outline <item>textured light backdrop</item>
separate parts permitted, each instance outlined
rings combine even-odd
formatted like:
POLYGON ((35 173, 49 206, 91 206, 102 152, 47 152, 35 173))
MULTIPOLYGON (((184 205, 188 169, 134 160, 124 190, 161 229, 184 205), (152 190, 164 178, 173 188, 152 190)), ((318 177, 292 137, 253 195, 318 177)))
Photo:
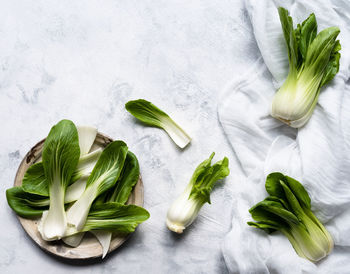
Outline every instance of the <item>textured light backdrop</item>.
POLYGON ((0 236, 0 273, 9 273, 129 273, 227 273, 220 249, 223 237, 230 227, 231 211, 234 189, 239 187, 240 169, 217 119, 217 104, 220 92, 231 79, 241 74, 258 56, 258 49, 252 40, 251 27, 241 1, 187 1, 0 1, 0 120, 1 124, 0 145, 0 217, 2 225, 0 236), (38 141, 47 135, 52 125, 64 118, 70 119, 79 125, 92 125, 114 138, 124 140, 139 158, 145 189, 145 207, 151 214, 151 218, 139 227, 136 232, 118 251, 111 254, 101 264, 85 265, 73 265, 62 262, 42 252, 26 235, 5 199, 5 190, 12 186, 18 165, 28 150, 38 141), (195 223, 181 236, 174 235, 166 229, 165 220, 167 210, 172 200, 184 189, 197 165, 213 151, 217 153, 215 160, 229 156, 231 172, 224 185, 216 187, 212 195, 212 205, 205 205, 195 223), (125 111, 124 105, 129 99, 144 98, 150 100, 173 116, 193 137, 193 143, 183 151, 179 150, 162 130, 142 126, 125 111))

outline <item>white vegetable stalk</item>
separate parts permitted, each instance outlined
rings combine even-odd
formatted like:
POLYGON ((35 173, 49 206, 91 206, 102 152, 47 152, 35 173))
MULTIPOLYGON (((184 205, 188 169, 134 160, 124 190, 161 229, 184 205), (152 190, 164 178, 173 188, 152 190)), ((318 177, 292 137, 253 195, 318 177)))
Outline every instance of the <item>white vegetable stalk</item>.
POLYGON ((95 140, 97 133, 97 129, 93 127, 85 126, 78 126, 77 129, 79 138, 80 154, 82 156, 88 153, 90 150, 95 140))
POLYGON ((167 132, 170 137, 175 143, 177 145, 181 148, 185 148, 191 141, 191 137, 176 123, 169 117, 170 118, 161 119, 161 123, 163 127, 163 129, 167 132))
MULTIPOLYGON (((50 189, 50 209, 47 213, 47 217, 43 221, 42 235, 44 239, 50 241, 60 239, 64 234, 67 226, 67 222, 66 215, 64 207, 64 194, 65 192, 62 186, 59 182, 53 182, 53 183, 50 189)), ((58 177, 56 180, 60 180, 58 177)))
POLYGON ((297 78, 296 72, 291 72, 288 76, 287 80, 285 82, 275 95, 272 102, 271 111, 271 116, 282 121, 283 122, 294 128, 300 128, 310 119, 317 104, 319 93, 319 86, 322 79, 321 77, 311 81, 307 78, 311 77, 306 72, 302 72, 301 77, 297 78))
POLYGON ((168 211, 167 216, 166 224, 169 230, 178 233, 183 233, 184 229, 190 225, 196 218, 201 208, 205 202, 198 199, 190 198, 189 199, 192 187, 191 185, 188 185, 185 190, 173 203, 168 211))
POLYGON ((73 206, 68 209, 67 214, 67 221, 69 225, 73 225, 78 231, 82 229, 85 223, 87 217, 90 210, 91 205, 97 195, 97 193, 98 181, 97 184, 85 190, 83 194, 73 205, 73 206))
POLYGON ((106 256, 109 250, 110 244, 112 237, 112 233, 107 231, 91 231, 98 240, 100 243, 102 247, 102 259, 106 256))

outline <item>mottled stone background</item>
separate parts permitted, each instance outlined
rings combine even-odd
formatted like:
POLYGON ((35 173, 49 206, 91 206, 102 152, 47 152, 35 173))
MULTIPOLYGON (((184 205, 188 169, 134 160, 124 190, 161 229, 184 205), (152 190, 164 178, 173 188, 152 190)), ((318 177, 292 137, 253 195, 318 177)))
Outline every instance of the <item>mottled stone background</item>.
POLYGON ((221 91, 227 83, 244 72, 258 55, 258 50, 252 39, 251 27, 241 0, 222 1, 200 0, 190 1, 181 0, 161 1, 25 1, 0 1, 0 183, 1 196, 0 205, 1 232, 0 237, 0 273, 7 273, 142 273, 227 273, 220 248, 224 236, 230 227, 234 188, 238 187, 241 170, 224 135, 217 116, 218 103, 221 91), (47 135, 52 125, 64 118, 70 119, 79 125, 92 125, 113 138, 124 140, 139 159, 145 188, 145 208, 151 212, 151 218, 139 227, 129 240, 116 252, 109 255, 102 263, 81 265, 64 262, 42 252, 24 232, 14 214, 7 205, 4 191, 12 186, 18 165, 29 149, 39 140, 47 135), (217 152, 216 160, 228 155, 230 162, 231 174, 224 184, 216 188, 212 195, 212 205, 205 205, 195 223, 181 236, 170 233, 165 226, 166 212, 171 202, 184 188, 198 163, 208 157, 212 151, 217 152), (146 98, 168 112, 193 136, 192 144, 183 151, 177 148, 163 131, 143 126, 124 110, 124 105, 129 99, 146 98))

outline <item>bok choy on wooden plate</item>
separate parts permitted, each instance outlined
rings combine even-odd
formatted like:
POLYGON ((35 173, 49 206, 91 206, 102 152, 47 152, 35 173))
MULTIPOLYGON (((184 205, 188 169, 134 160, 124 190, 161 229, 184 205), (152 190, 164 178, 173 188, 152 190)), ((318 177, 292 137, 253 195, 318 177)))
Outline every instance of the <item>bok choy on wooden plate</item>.
POLYGON ((41 141, 30 150, 22 161, 17 172, 14 187, 7 190, 6 194, 9 206, 15 211, 23 227, 30 237, 43 249, 57 256, 72 259, 84 259, 102 257, 122 244, 138 225, 149 218, 149 213, 142 207, 143 201, 143 186, 139 171, 139 166, 137 158, 128 148, 124 141, 115 141, 93 128, 87 127, 76 127, 70 120, 62 120, 52 128, 47 138, 41 141))

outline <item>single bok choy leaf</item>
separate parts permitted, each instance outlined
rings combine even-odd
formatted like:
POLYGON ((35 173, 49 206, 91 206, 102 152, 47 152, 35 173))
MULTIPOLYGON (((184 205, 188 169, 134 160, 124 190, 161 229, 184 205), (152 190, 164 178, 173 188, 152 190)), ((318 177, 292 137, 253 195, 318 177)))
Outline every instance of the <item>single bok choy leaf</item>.
MULTIPOLYGON (((104 202, 116 202, 121 204, 125 204, 129 198, 132 190, 138 181, 139 177, 139 164, 136 156, 130 151, 128 151, 122 172, 119 179, 114 187, 108 191, 105 195, 99 196, 102 198, 102 202, 100 198, 96 201, 96 205, 101 204, 104 202)), ((100 243, 103 249, 102 260, 108 252, 110 244, 112 237, 112 232, 106 231, 92 231, 100 243)))
POLYGON ((263 230, 268 233, 279 231, 283 233, 289 240, 299 256, 315 262, 320 260, 329 254, 333 248, 333 240, 330 234, 313 213, 311 210, 311 200, 307 192, 301 183, 296 180, 281 173, 272 173, 267 176, 265 187, 270 196, 261 202, 252 207, 249 211, 256 222, 248 222, 249 225, 263 230))
POLYGON ((126 144, 121 141, 114 141, 107 146, 103 151, 92 172, 88 179, 84 193, 81 196, 67 211, 67 218, 68 224, 75 227, 78 231, 83 228, 92 203, 96 197, 102 194, 109 189, 114 186, 114 185, 118 179, 123 167, 128 149, 126 144))
POLYGON ((125 108, 135 117, 144 123, 150 126, 161 128, 165 130, 173 141, 181 148, 183 148, 189 144, 191 140, 191 137, 176 123, 170 118, 170 116, 150 102, 142 99, 126 102, 125 108))
MULTIPOLYGON (((71 236, 77 233, 85 232, 90 231, 107 231, 115 233, 119 235, 124 235, 133 232, 139 224, 143 222, 148 219, 150 215, 144 208, 133 205, 124 205, 117 203, 110 202, 98 205, 91 209, 84 225, 79 232, 74 226, 69 226, 66 232, 66 236, 71 236)), ((46 215, 46 211, 44 214, 46 215)))
POLYGON ((341 48, 339 40, 336 40, 340 31, 338 27, 330 27, 321 31, 317 35, 317 24, 315 15, 311 14, 302 24, 299 24, 295 30, 293 26, 293 21, 286 9, 280 7, 278 10, 284 36, 287 47, 289 63, 289 72, 287 78, 281 88, 278 90, 273 99, 271 109, 271 115, 294 128, 300 128, 309 120, 317 103, 321 87, 330 82, 339 71, 339 63, 340 55, 339 51, 341 48))
POLYGON ((180 233, 194 221, 198 214, 200 209, 206 202, 210 203, 210 193, 215 183, 219 180, 224 178, 229 175, 229 161, 226 157, 222 160, 217 162, 213 165, 211 165, 211 161, 215 153, 212 153, 209 158, 201 163, 196 169, 189 183, 184 191, 173 203, 168 211, 166 223, 168 228, 176 233, 180 233))
POLYGON ((46 180, 48 181, 50 201, 49 210, 46 218, 42 225, 42 231, 41 231, 43 239, 48 239, 52 240, 61 238, 64 234, 67 226, 67 222, 64 204, 64 198, 67 187, 71 179, 72 175, 78 164, 80 153, 78 133, 74 123, 68 120, 62 120, 52 128, 44 143, 42 156, 43 164, 46 180))

